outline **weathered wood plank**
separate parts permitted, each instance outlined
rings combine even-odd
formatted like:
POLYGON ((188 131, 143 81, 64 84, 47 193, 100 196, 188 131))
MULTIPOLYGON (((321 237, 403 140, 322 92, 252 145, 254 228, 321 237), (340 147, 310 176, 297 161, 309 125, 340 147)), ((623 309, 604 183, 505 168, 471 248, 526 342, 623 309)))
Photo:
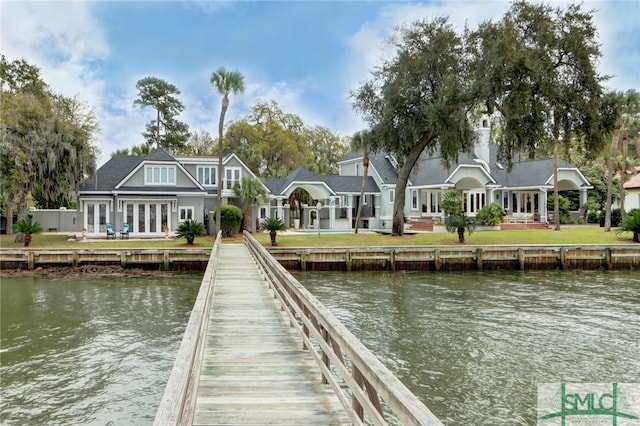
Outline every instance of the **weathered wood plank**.
POLYGON ((264 281, 244 245, 222 245, 220 253, 220 258, 215 280, 213 305, 211 309, 200 376, 193 424, 201 425, 234 424, 351 424, 349 419, 335 394, 329 386, 321 384, 320 372, 307 351, 302 350, 300 343, 294 339, 289 323, 264 281))

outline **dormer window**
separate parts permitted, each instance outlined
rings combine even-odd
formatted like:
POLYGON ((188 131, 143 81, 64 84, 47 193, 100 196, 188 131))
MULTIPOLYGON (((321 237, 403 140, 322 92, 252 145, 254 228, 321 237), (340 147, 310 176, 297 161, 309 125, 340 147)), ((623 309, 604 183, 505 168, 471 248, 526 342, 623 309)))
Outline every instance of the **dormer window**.
POLYGON ((217 168, 212 166, 197 166, 197 178, 198 182, 204 186, 215 186, 216 184, 217 168))
POLYGON ((487 119, 483 119, 482 122, 482 127, 485 128, 489 128, 489 120, 487 119))
POLYGON ((176 185, 176 168, 174 165, 170 166, 150 165, 145 165, 145 185, 176 185))

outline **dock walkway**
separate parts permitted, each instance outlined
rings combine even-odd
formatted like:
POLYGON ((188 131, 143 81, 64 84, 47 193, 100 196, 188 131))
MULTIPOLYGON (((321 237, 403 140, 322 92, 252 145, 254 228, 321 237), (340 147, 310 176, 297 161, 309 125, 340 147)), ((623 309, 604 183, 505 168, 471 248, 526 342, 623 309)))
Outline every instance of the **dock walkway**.
POLYGON ((299 337, 295 339, 288 320, 259 271, 244 244, 222 244, 220 248, 220 256, 215 278, 213 300, 205 342, 204 355, 197 392, 193 425, 254 424, 302 425, 307 424, 319 425, 352 424, 331 387, 321 383, 321 372, 308 351, 302 349, 299 337))

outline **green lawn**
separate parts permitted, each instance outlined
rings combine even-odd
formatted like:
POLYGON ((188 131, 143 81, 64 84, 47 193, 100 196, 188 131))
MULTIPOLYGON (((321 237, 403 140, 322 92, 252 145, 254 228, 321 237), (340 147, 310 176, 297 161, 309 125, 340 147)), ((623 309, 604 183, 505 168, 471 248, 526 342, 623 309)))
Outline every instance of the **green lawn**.
MULTIPOLYGON (((577 227, 558 230, 528 230, 486 231, 474 232, 470 235, 465 233, 465 245, 502 245, 555 244, 632 244, 632 233, 617 235, 613 232, 604 232, 603 228, 597 227, 577 227)), ((279 232, 277 236, 278 247, 354 247, 383 246, 422 245, 458 245, 457 234, 440 232, 432 233, 422 233, 400 237, 376 234, 355 234, 351 233, 339 234, 299 234, 284 232, 279 232)), ((257 240, 266 246, 270 246, 269 234, 259 233, 254 235, 257 240)))
MULTIPOLYGON (((201 237, 197 237, 193 246, 187 246, 185 238, 175 239, 120 240, 90 239, 83 241, 70 240, 70 236, 61 234, 40 234, 34 235, 29 248, 81 248, 85 249, 100 248, 148 248, 152 249, 177 248, 191 247, 196 248, 212 248, 215 238, 211 236, 201 237)), ((7 249, 24 248, 23 243, 14 243, 15 236, 0 235, 0 248, 7 249)))
MULTIPOLYGON (((632 233, 617 235, 613 232, 606 232, 600 227, 586 226, 562 229, 560 231, 546 230, 480 231, 465 235, 465 245, 497 245, 560 244, 632 244, 632 233)), ((359 247, 382 246, 423 245, 459 245, 456 234, 439 232, 435 233, 422 233, 400 237, 370 233, 363 234, 343 233, 300 234, 284 231, 277 234, 278 247, 359 247)), ((30 247, 35 248, 179 248, 188 247, 185 239, 131 240, 90 240, 83 242, 73 240, 69 242, 69 237, 61 234, 40 234, 33 237, 30 247)), ((22 248, 23 244, 15 243, 13 236, 0 235, 0 248, 22 248)), ((214 236, 196 237, 194 248, 212 248, 214 236)), ((268 233, 253 234, 259 242, 266 246, 271 246, 268 233)), ((241 237, 230 239, 224 239, 224 243, 241 243, 241 237)))

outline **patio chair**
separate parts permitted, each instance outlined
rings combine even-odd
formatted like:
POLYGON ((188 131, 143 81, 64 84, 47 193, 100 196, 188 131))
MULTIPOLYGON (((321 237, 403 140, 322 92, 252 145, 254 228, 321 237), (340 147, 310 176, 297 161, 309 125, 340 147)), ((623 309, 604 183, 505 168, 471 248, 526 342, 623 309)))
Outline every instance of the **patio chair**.
POLYGON ((129 237, 129 227, 128 223, 124 223, 122 228, 121 235, 121 239, 128 239, 129 237))
POLYGON ((112 224, 108 223, 110 224, 106 224, 106 238, 109 239, 115 239, 116 235, 114 230, 112 224))

